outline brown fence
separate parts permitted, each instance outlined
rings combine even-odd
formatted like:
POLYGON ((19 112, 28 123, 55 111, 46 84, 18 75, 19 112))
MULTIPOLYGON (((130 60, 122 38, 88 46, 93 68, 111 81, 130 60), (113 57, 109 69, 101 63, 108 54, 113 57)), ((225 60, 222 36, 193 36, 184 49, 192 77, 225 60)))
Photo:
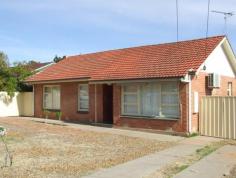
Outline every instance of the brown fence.
POLYGON ((200 115, 200 134, 208 136, 209 136, 232 139, 236 139, 236 97, 225 97, 211 96, 207 96, 202 98, 201 102, 200 115))

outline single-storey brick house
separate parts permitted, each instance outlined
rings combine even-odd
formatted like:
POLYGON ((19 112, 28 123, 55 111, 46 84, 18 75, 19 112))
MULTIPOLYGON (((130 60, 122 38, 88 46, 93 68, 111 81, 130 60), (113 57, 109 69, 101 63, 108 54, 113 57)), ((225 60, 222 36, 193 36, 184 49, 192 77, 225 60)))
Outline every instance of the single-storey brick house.
MULTIPOLYGON (((67 57, 58 63, 49 67, 43 71, 34 75, 27 79, 27 82, 32 84, 34 88, 34 117, 44 117, 44 110, 58 111, 62 111, 62 120, 92 123, 108 123, 118 126, 135 127, 180 132, 191 132, 198 131, 199 118, 198 109, 201 97, 207 95, 218 95, 223 96, 232 95, 236 95, 236 82, 235 78, 236 70, 236 63, 233 51, 225 35, 215 37, 186 41, 121 49, 67 57)), ((51 118, 55 118, 55 113, 52 112, 51 118)))

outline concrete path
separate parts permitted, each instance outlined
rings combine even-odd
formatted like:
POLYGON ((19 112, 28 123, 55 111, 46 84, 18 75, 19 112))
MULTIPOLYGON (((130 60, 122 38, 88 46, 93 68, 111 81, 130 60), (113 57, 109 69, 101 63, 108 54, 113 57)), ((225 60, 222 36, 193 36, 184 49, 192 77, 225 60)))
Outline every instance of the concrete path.
POLYGON ((236 146, 232 146, 228 145, 223 147, 194 164, 185 170, 176 175, 175 178, 221 178, 225 176, 223 175, 229 175, 230 170, 232 169, 235 164, 236 166, 236 146))
POLYGON ((168 164, 169 164, 188 155, 195 153, 196 150, 203 147, 208 144, 212 142, 219 141, 219 139, 207 137, 203 137, 199 136, 200 137, 195 137, 183 140, 176 146, 165 150, 136 159, 107 169, 101 170, 90 175, 83 177, 86 178, 123 178, 121 177, 128 178, 142 178, 147 176, 154 172, 159 170, 168 164))
MULTIPOLYGON (((138 138, 151 139, 162 141, 176 142, 179 141, 186 139, 185 137, 175 136, 162 134, 143 132, 141 131, 127 130, 115 128, 103 127, 89 125, 77 124, 65 122, 57 120, 47 119, 38 118, 28 117, 18 117, 17 118, 22 119, 36 121, 36 122, 40 122, 52 124, 62 125, 80 129, 81 130, 99 132, 105 133, 116 134, 126 136, 134 137, 138 138)), ((11 118, 10 116, 9 119, 11 118)), ((12 117, 15 118, 16 118, 16 117, 12 117)))

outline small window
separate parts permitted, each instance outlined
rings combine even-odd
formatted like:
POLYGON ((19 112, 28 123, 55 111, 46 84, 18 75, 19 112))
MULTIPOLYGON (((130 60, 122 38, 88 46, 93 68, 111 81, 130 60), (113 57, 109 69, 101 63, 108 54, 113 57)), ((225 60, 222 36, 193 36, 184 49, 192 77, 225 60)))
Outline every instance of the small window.
POLYGON ((89 89, 88 84, 81 84, 79 85, 78 94, 78 110, 81 111, 88 111, 89 109, 89 89))
POLYGON ((232 96, 233 95, 232 91, 233 89, 232 82, 228 82, 227 94, 228 96, 232 96))
POLYGON ((46 109, 52 109, 59 110, 60 108, 60 87, 58 86, 46 86, 44 87, 43 100, 43 108, 46 109))

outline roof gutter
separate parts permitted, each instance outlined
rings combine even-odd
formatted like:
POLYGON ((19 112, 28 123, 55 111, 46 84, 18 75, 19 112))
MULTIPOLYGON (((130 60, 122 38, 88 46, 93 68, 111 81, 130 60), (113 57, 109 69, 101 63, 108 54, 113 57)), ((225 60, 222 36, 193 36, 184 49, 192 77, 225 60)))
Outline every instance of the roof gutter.
POLYGON ((110 80, 94 81, 89 81, 89 84, 118 84, 133 83, 139 83, 148 82, 146 81, 150 82, 154 82, 169 81, 180 81, 181 77, 175 77, 171 78, 154 78, 138 79, 124 79, 110 80))
POLYGON ((89 80, 89 78, 81 78, 79 79, 68 79, 54 80, 37 81, 26 81, 25 83, 33 85, 34 84, 42 84, 57 83, 62 83, 77 82, 88 82, 89 80))

